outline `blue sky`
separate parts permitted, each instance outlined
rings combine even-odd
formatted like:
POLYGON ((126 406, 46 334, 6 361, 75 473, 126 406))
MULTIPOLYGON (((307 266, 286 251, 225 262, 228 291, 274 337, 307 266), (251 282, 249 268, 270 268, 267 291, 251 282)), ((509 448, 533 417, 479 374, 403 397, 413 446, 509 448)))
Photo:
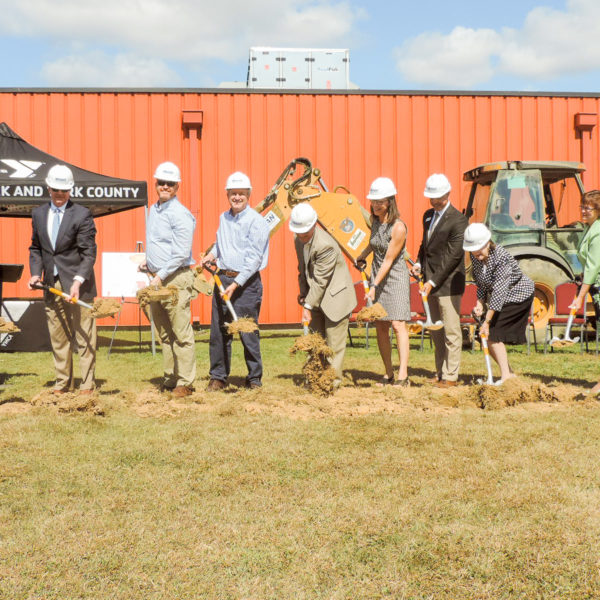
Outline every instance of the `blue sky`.
POLYGON ((223 0, 216 2, 185 0, 52 0, 0 0, 2 20, 0 87, 216 87, 223 81, 246 81, 249 46, 349 48, 351 61, 350 79, 362 89, 430 89, 600 92, 600 0, 505 0, 496 3, 468 0, 452 3, 440 0, 403 1, 315 0, 223 0))

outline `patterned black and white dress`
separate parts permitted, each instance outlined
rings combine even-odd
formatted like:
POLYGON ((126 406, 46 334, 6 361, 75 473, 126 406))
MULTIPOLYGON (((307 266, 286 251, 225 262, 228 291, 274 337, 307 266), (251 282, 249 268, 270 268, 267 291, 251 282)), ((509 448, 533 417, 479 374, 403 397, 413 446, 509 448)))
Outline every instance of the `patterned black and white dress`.
MULTIPOLYGON (((381 320, 410 321, 411 317, 410 304, 410 276, 404 257, 404 246, 393 263, 387 275, 376 288, 375 301, 380 303, 389 315, 381 320)), ((382 264, 391 241, 392 230, 395 223, 381 223, 377 218, 373 216, 370 243, 373 253, 373 278, 377 274, 382 264)))
POLYGON ((477 285, 477 298, 495 312, 490 324, 489 337, 490 342, 501 342, 511 344, 522 344, 526 342, 526 331, 527 323, 535 288, 533 281, 523 273, 514 257, 500 245, 496 245, 490 252, 486 262, 478 260, 471 254, 473 276, 477 285))

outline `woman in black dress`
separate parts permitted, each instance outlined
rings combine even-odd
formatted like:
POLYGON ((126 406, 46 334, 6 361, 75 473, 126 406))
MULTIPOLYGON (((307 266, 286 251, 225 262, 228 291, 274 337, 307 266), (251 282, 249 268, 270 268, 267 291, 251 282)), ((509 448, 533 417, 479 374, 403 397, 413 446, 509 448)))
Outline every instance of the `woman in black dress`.
POLYGON ((501 246, 491 241, 491 231, 482 223, 471 223, 465 231, 463 249, 470 252, 474 279, 477 286, 477 302, 473 312, 477 316, 481 316, 485 313, 485 319, 480 328, 480 334, 488 336, 490 354, 500 367, 501 377, 498 383, 515 376, 509 363, 505 344, 522 344, 526 342, 526 328, 534 293, 534 282, 525 275, 512 255, 501 246))

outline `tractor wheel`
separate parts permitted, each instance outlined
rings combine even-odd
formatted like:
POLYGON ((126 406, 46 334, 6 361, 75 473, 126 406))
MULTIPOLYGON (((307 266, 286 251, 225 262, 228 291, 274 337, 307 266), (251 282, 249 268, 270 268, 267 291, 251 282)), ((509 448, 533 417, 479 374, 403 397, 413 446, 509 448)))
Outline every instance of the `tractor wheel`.
POLYGON ((527 276, 535 282, 535 291, 533 305, 534 322, 536 329, 545 329, 549 318, 555 314, 555 310, 554 289, 558 284, 569 280, 569 275, 562 269, 553 263, 539 258, 523 258, 518 260, 520 267, 527 276))

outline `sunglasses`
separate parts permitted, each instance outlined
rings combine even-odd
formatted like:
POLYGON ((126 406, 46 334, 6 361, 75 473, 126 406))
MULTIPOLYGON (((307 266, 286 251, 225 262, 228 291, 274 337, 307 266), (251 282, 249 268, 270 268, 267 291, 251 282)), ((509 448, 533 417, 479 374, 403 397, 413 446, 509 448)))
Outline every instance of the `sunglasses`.
POLYGON ((177 182, 173 182, 162 180, 157 180, 157 186, 162 187, 166 187, 164 186, 171 187, 175 187, 177 184, 177 182))

